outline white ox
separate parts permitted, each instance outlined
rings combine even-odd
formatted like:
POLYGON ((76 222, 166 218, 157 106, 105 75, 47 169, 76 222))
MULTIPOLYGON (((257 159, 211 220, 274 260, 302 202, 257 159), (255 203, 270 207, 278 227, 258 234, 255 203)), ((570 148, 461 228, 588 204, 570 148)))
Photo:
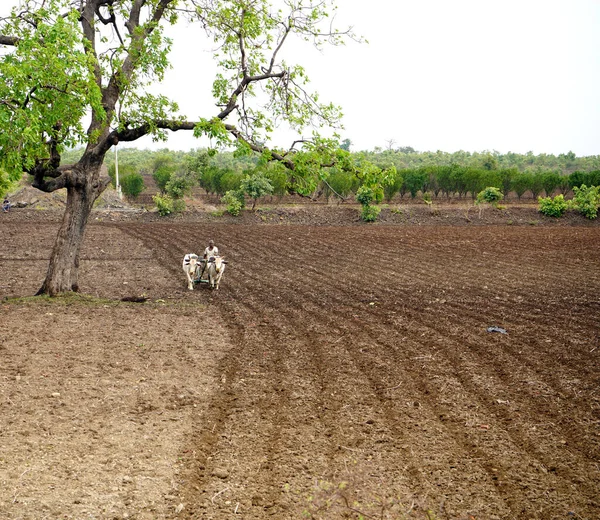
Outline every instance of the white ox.
POLYGON ((217 256, 216 257, 212 257, 209 261, 207 269, 208 273, 209 283, 211 288, 218 290, 220 282, 224 272, 226 263, 223 257, 217 256))
POLYGON ((188 289, 193 291, 194 285, 194 279, 196 276, 198 265, 198 255, 191 253, 185 255, 183 262, 183 271, 185 272, 188 283, 188 289))

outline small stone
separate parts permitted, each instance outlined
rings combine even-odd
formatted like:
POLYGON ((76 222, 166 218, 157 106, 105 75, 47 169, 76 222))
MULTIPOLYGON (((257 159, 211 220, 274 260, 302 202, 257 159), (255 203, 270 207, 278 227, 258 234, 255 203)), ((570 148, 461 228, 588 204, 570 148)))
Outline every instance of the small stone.
POLYGON ((51 394, 51 397, 56 398, 60 397, 62 395, 58 392, 55 392, 51 394))
POLYGON ((226 469, 222 468, 215 468, 212 473, 212 475, 222 479, 227 479, 229 475, 229 473, 226 469))

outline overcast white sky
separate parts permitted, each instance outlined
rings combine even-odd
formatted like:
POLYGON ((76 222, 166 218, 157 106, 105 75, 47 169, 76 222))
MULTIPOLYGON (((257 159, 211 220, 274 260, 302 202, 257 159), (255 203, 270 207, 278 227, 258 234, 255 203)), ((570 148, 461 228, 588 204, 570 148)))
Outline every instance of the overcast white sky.
MULTIPOLYGON (((306 46, 293 60, 304 65, 320 98, 341 105, 345 115, 341 137, 351 139, 353 150, 406 146, 422 151, 509 151, 559 154, 572 150, 578 155, 600 155, 600 0, 338 0, 337 22, 340 26, 353 25, 356 32, 369 40, 368 44, 349 43, 341 48, 327 48, 321 54, 306 46)), ((189 118, 210 117, 216 113, 210 93, 214 72, 210 50, 193 48, 185 29, 176 32, 172 61, 175 67, 166 83, 169 95, 180 103, 182 110, 189 118)), ((173 133, 168 143, 159 146, 185 150, 202 145, 189 134, 173 133)), ((289 144, 290 135, 282 132, 274 140, 278 146, 289 144)), ((134 143, 139 148, 157 146, 146 140, 134 143)))

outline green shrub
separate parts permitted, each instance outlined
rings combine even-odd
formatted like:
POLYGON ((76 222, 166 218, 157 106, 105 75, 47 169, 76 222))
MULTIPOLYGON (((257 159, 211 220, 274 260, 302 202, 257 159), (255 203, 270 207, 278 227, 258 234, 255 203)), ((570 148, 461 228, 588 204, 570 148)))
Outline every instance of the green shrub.
POLYGON ((573 186, 574 196, 573 202, 575 209, 589 219, 595 219, 597 216, 598 207, 600 206, 600 187, 596 186, 591 186, 588 188, 585 184, 580 187, 573 186))
POLYGON ((222 203, 227 205, 227 212, 234 216, 238 216, 243 208, 244 206, 244 197, 243 192, 231 190, 226 192, 224 196, 221 199, 222 203))
POLYGON ((143 178, 141 174, 137 173, 132 173, 123 176, 120 180, 120 184, 122 188, 123 193, 127 197, 133 199, 137 198, 144 189, 145 187, 143 178))
POLYGON ((543 198, 538 196, 539 208, 539 212, 547 216, 554 217, 561 217, 564 213, 568 206, 567 201, 565 201, 564 197, 561 193, 553 198, 549 197, 543 198))
POLYGON ((158 194, 152 197, 157 207, 160 216, 167 216, 171 214, 179 213, 185 210, 185 203, 183 199, 174 199, 168 195, 160 195, 158 194))
POLYGON ((478 193, 476 200, 476 204, 487 203, 495 207, 496 207, 498 203, 503 197, 503 193, 498 187, 488 186, 483 190, 478 193))
POLYGON ((164 188, 164 192, 172 198, 176 200, 181 199, 186 195, 190 193, 194 182, 193 177, 185 172, 181 171, 173 172, 173 173, 164 188))
POLYGON ((380 207, 376 206, 367 205, 363 205, 361 212, 361 217, 363 221, 368 222, 372 222, 376 221, 381 211, 380 207))
POLYGON ((173 213, 180 213, 184 211, 185 211, 186 207, 185 201, 182 199, 175 199, 173 202, 173 213))
POLYGON ((384 193, 382 187, 378 186, 373 187, 371 186, 363 185, 356 191, 356 200, 364 206, 369 205, 373 202, 376 203, 380 203, 383 199, 384 193))

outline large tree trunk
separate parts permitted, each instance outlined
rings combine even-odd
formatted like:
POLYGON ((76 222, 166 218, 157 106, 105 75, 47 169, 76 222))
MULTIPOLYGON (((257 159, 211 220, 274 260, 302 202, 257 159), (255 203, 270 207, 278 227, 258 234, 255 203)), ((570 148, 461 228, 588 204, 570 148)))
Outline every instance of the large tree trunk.
POLYGON ((94 202, 103 190, 106 184, 98 182, 99 171, 96 167, 94 172, 79 172, 77 181, 67 187, 67 202, 65 212, 53 248, 48 269, 45 280, 37 295, 46 294, 53 296, 61 293, 79 290, 78 282, 79 260, 81 247, 86 227, 94 202))

